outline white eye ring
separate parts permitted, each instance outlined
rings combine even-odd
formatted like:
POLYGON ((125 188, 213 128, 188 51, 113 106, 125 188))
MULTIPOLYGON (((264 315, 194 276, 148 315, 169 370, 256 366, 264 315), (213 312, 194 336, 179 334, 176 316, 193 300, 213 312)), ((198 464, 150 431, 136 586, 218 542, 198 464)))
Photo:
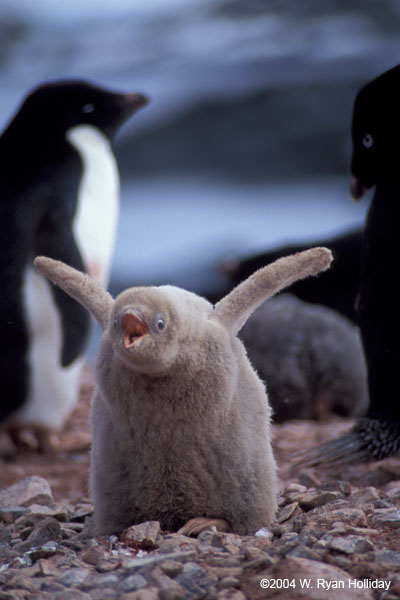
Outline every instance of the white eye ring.
POLYGON ((373 146, 374 142, 371 134, 368 133, 363 137, 362 142, 363 146, 367 148, 369 148, 373 146))
POLYGON ((95 105, 91 103, 89 103, 84 105, 83 105, 82 109, 81 109, 83 113, 87 113, 86 114, 94 112, 95 108, 95 105))

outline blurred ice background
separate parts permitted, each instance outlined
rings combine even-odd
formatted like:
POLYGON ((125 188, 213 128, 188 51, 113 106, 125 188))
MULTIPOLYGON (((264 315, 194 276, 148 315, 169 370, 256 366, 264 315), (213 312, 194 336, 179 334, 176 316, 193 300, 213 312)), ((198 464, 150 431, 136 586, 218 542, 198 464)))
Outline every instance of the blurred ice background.
POLYGON ((2 0, 0 7, 0 123, 3 128, 23 96, 36 83, 54 78, 83 77, 113 88, 146 92, 153 101, 122 129, 114 145, 121 169, 122 199, 121 220, 112 276, 112 290, 135 284, 175 283, 201 293, 223 289, 224 279, 215 266, 226 257, 239 256, 289 242, 305 242, 344 231, 362 222, 368 202, 353 203, 348 192, 351 111, 355 94, 361 85, 400 61, 400 3, 396 0, 183 0, 71 0, 62 3, 52 0, 2 0))

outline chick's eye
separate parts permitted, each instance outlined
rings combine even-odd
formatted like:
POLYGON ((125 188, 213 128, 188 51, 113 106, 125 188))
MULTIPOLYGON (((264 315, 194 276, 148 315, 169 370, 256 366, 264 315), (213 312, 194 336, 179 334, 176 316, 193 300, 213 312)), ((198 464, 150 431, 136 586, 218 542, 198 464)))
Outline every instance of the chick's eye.
POLYGON ((88 104, 83 105, 81 110, 82 110, 83 113, 88 114, 94 112, 95 108, 95 105, 91 103, 86 103, 88 104))
POLYGON ((119 325, 119 322, 118 315, 115 315, 114 318, 114 325, 115 329, 118 329, 119 325))
POLYGON ((158 318, 156 322, 156 325, 157 327, 160 331, 164 329, 165 325, 165 322, 163 318, 158 318))
POLYGON ((372 147, 374 142, 371 134, 368 133, 363 137, 362 142, 363 146, 367 148, 368 148, 372 147))

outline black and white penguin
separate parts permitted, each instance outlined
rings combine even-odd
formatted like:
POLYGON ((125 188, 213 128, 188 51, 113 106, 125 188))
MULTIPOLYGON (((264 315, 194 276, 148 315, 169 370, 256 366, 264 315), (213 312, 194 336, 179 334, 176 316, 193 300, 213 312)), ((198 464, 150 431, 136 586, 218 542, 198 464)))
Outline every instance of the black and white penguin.
POLYGON ((2 382, 2 398, 0 406, 0 422, 17 443, 21 429, 31 428, 36 435, 40 449, 45 450, 50 446, 50 432, 60 427, 76 402, 84 351, 88 338, 90 324, 86 312, 81 306, 53 288, 33 270, 32 261, 37 254, 48 254, 90 274, 106 285, 109 277, 119 210, 119 177, 117 163, 111 147, 113 136, 130 115, 147 103, 147 97, 137 93, 117 93, 78 79, 46 83, 36 88, 26 97, 0 138, 0 225, 1 229, 0 270, 2 280, 0 288, 0 378, 2 382))
POLYGON ((399 105, 400 101, 400 64, 378 77, 360 90, 355 101, 352 128, 353 147, 351 193, 356 200, 362 198, 367 190, 375 186, 375 191, 368 213, 363 238, 361 271, 357 304, 357 313, 368 370, 369 408, 366 417, 359 420, 347 435, 309 451, 302 460, 302 464, 315 465, 329 462, 340 463, 364 462, 386 458, 400 453, 400 382, 399 374, 400 352, 400 317, 397 279, 400 272, 400 248, 397 240, 400 217, 399 135, 400 131, 399 105))

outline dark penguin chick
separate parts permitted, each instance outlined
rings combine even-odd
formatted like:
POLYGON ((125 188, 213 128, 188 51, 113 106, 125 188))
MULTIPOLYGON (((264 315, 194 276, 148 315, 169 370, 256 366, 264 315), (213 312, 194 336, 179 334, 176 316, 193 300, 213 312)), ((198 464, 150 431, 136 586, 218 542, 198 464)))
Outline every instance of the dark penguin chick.
POLYGON ((255 270, 275 260, 279 257, 292 254, 308 247, 319 246, 328 246, 332 252, 334 259, 332 267, 324 276, 323 280, 306 279, 296 282, 291 288, 291 293, 304 301, 329 307, 356 323, 355 305, 361 262, 362 230, 358 228, 329 239, 319 240, 315 244, 305 245, 287 245, 238 260, 233 259, 225 261, 222 265, 222 270, 228 277, 232 285, 236 285, 247 277, 255 270))
POLYGON ((325 248, 316 248, 279 260, 254 274, 215 305, 193 293, 168 285, 156 287, 135 287, 125 290, 114 301, 99 283, 63 263, 43 257, 35 259, 37 269, 87 308, 103 328, 96 365, 96 391, 93 399, 91 418, 93 437, 91 456, 90 482, 94 505, 96 535, 120 532, 128 526, 149 520, 159 520, 162 528, 195 535, 211 525, 240 534, 250 533, 271 523, 276 510, 276 475, 270 437, 270 410, 265 388, 248 360, 244 346, 237 335, 253 311, 268 297, 302 277, 315 275, 329 267, 332 254, 325 248))
POLYGON ((306 303, 291 295, 285 294, 270 300, 257 309, 245 324, 239 336, 244 343, 250 360, 259 375, 267 384, 268 397, 273 411, 273 422, 281 422, 291 419, 325 419, 334 413, 343 416, 360 416, 366 413, 368 401, 366 366, 358 330, 351 322, 334 311, 325 307, 306 303))
POLYGON ((362 262, 357 303, 357 314, 368 370, 369 408, 366 417, 358 421, 352 431, 343 437, 311 450, 305 454, 302 464, 313 465, 330 462, 339 463, 364 462, 382 459, 400 453, 400 381, 399 374, 400 352, 400 317, 396 277, 400 272, 400 251, 397 239, 400 219, 400 196, 399 153, 400 121, 399 111, 400 97, 400 65, 384 73, 361 89, 355 100, 352 128, 353 147, 351 193, 356 200, 360 199, 370 187, 376 187, 368 213, 363 237, 362 262))
POLYGON ((49 432, 61 426, 76 400, 83 353, 88 338, 90 321, 86 312, 79 304, 52 287, 31 268, 35 254, 43 253, 91 273, 105 285, 108 280, 118 216, 119 198, 119 181, 117 165, 111 147, 112 138, 121 124, 147 101, 142 94, 113 92, 83 81, 69 80, 47 83, 36 88, 26 97, 0 138, 0 225, 1 229, 0 270, 2 279, 0 291, 0 352, 0 377, 3 387, 0 409, 0 424, 18 440, 19 432, 25 428, 33 428, 42 450, 50 443, 49 432))

